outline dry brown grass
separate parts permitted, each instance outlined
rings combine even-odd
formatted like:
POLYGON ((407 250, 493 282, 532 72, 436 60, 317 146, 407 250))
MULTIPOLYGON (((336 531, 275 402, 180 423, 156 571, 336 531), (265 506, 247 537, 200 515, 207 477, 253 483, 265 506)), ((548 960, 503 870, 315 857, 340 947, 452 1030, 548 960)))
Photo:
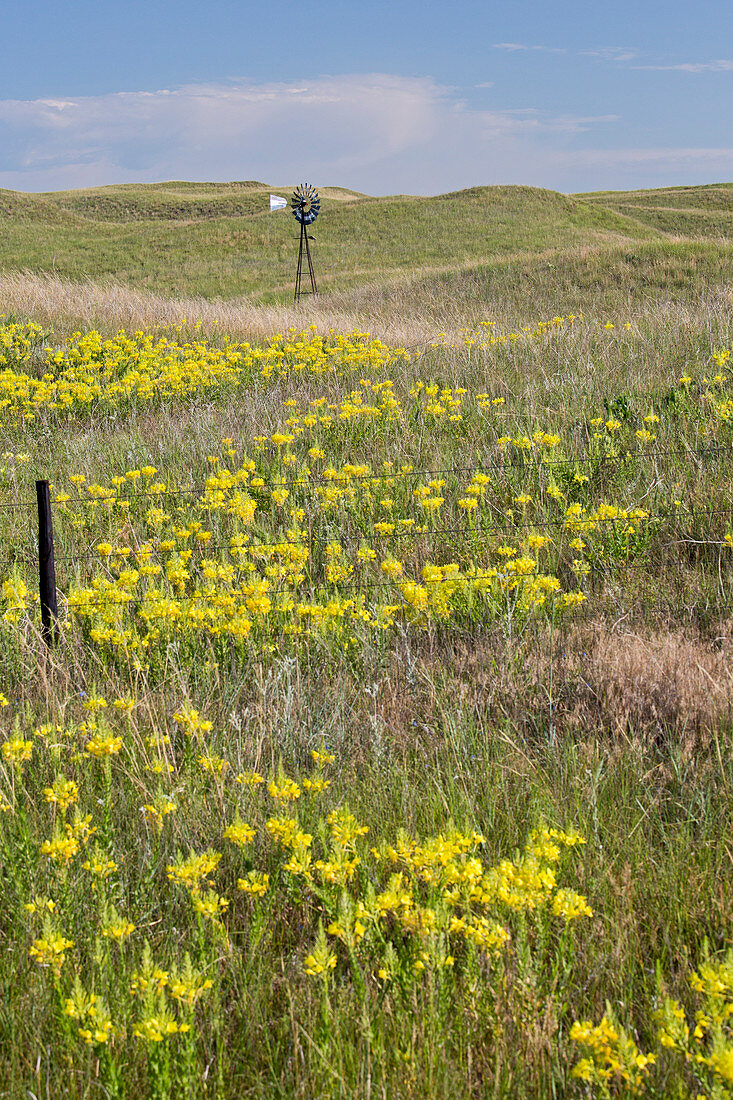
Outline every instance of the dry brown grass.
MULTIPOLYGON (((312 324, 323 334, 332 328, 340 332, 365 329, 365 312, 348 308, 346 300, 337 298, 306 299, 298 306, 262 306, 245 297, 209 300, 201 297, 171 297, 110 282, 78 282, 46 274, 7 272, 0 273, 0 311, 54 327, 57 332, 68 332, 78 328, 98 328, 103 332, 174 327, 185 320, 190 326, 199 321, 205 333, 211 335, 216 332, 240 339, 266 338, 290 328, 300 331, 312 324)), ((435 337, 435 326, 412 316, 380 321, 368 326, 372 335, 399 344, 418 344, 435 337)))
POLYGON ((719 623, 713 633, 703 633, 696 624, 633 627, 598 621, 575 624, 552 634, 543 626, 518 641, 487 634, 468 640, 425 638, 419 651, 409 647, 399 654, 394 670, 385 678, 379 694, 379 719, 393 736, 415 737, 413 718, 417 712, 422 723, 439 723, 440 698, 445 695, 481 722, 508 723, 529 737, 591 731, 594 738, 604 729, 612 740, 640 737, 644 740, 673 739, 686 750, 731 722, 733 690, 733 619, 719 623))
POLYGON ((680 627, 653 632, 631 631, 606 632, 596 628, 579 657, 580 688, 578 702, 581 709, 590 708, 613 731, 641 730, 663 737, 670 732, 685 737, 713 731, 731 719, 731 702, 733 690, 733 657, 730 646, 733 621, 721 623, 717 638, 705 639, 692 627, 680 627))
MULTIPOLYGON (((307 297, 299 304, 262 305, 243 295, 235 298, 175 297, 108 280, 81 282, 45 273, 0 271, 0 313, 52 327, 60 337, 81 328, 96 328, 105 334, 125 330, 170 329, 185 320, 189 329, 199 322, 207 338, 221 334, 235 339, 262 340, 289 329, 299 332, 313 324, 319 333, 364 331, 393 345, 414 348, 426 346, 443 335, 447 343, 461 345, 464 331, 477 327, 480 319, 492 318, 498 332, 507 332, 548 319, 559 310, 554 298, 553 267, 545 262, 560 257, 554 249, 530 258, 544 273, 539 301, 529 305, 515 281, 513 265, 522 259, 522 254, 511 254, 496 261, 497 271, 505 271, 505 277, 482 289, 476 279, 475 264, 393 273, 343 292, 330 292, 315 299, 307 297), (444 293, 438 280, 441 274, 453 273, 461 284, 444 293)), ((617 321, 633 317, 635 331, 645 334, 646 354, 638 357, 637 369, 645 373, 653 357, 666 364, 669 344, 683 354, 692 334, 704 334, 713 345, 726 345, 733 302, 733 285, 718 284, 685 300, 652 291, 641 301, 626 300, 623 286, 616 286, 614 303, 586 289, 573 304, 576 313, 585 308, 587 317, 600 323, 611 315, 617 321)), ((608 246, 582 246, 562 252, 567 262, 597 266, 601 285, 608 246)), ((579 328, 569 341, 567 361, 574 382, 579 382, 578 362, 586 363, 586 374, 598 350, 589 351, 579 328)), ((615 383, 614 374, 630 365, 603 359, 603 381, 615 383)), ((544 375, 547 371, 542 345, 530 349, 544 375)))

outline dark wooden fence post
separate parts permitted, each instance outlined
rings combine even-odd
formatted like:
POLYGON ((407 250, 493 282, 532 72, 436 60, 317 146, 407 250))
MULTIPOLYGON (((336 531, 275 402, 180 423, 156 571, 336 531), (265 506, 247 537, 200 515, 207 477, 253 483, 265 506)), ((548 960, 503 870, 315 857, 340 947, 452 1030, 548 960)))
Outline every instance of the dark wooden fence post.
POLYGON ((58 639, 58 618, 52 519, 49 485, 48 480, 37 480, 36 484, 38 508, 38 523, 39 585, 42 622, 42 634, 47 645, 53 646, 58 639))

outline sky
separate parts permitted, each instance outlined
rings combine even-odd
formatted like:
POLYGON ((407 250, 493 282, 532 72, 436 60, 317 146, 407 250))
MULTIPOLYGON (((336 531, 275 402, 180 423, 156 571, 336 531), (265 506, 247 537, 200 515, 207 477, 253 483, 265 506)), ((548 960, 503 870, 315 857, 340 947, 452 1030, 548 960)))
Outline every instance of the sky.
POLYGON ((371 4, 317 0, 298 5, 270 0, 64 0, 4 0, 0 51, 0 187, 28 192, 177 179, 212 181, 259 179, 277 188, 303 181, 378 194, 433 194, 484 184, 524 184, 571 192, 733 181, 733 3, 729 0, 618 0, 604 5, 594 0, 372 0, 371 4))

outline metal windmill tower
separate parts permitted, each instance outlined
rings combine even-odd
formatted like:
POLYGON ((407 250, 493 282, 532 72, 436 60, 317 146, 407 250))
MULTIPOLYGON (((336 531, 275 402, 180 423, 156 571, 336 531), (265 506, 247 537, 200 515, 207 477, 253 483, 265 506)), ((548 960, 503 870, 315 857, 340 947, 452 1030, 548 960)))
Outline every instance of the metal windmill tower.
POLYGON ((299 251, 294 299, 297 304, 303 293, 311 293, 317 296, 317 286, 309 242, 315 238, 308 236, 308 228, 316 219, 320 211, 320 201, 318 193, 315 188, 306 183, 297 187, 293 193, 291 201, 292 213, 300 225, 299 251), (311 291, 302 290, 304 259, 304 255, 307 263, 311 286, 311 291))

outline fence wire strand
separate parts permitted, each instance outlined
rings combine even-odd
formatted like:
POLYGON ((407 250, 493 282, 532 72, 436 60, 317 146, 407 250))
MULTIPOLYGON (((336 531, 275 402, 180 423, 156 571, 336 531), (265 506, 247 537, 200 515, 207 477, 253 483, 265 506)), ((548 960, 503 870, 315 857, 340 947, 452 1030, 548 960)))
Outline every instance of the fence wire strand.
MULTIPOLYGON (((639 524, 667 520, 670 524, 679 519, 696 519, 727 515, 733 516, 733 502, 725 508, 679 511, 674 513, 660 512, 639 516, 574 516, 540 522, 525 521, 518 523, 475 528, 458 525, 421 530, 411 526, 391 532, 380 532, 373 529, 351 533, 340 530, 316 543, 311 539, 304 543, 294 543, 308 547, 310 552, 314 547, 325 549, 330 542, 338 543, 362 541, 372 539, 381 541, 398 540, 412 536, 416 540, 429 540, 448 535, 463 534, 467 544, 479 538, 489 538, 525 530, 540 532, 562 528, 571 534, 583 534, 582 525, 627 524, 639 524)), ((214 552, 242 553, 252 549, 266 549, 277 543, 243 543, 235 546, 230 543, 195 543, 190 547, 178 547, 166 550, 154 546, 142 552, 129 547, 121 547, 127 554, 112 552, 105 557, 114 559, 128 557, 139 561, 155 555, 193 553, 202 558, 214 552)), ((104 560, 97 550, 71 555, 57 554, 56 561, 73 562, 88 560, 104 560)), ((724 544, 722 540, 712 540, 716 543, 724 544)))
MULTIPOLYGON (((337 471, 335 476, 311 475, 276 480, 266 479, 262 485, 256 486, 242 482, 240 488, 287 488, 368 481, 388 481, 455 476, 506 470, 538 470, 550 466, 567 466, 597 464, 601 466, 632 460, 677 456, 703 459, 718 455, 733 454, 733 443, 719 446, 699 449, 689 447, 648 451, 628 451, 623 453, 543 459, 540 463, 529 459, 518 461, 488 462, 466 466, 373 472, 362 475, 346 475, 337 471)), ((140 499, 173 499, 178 497, 202 495, 208 491, 217 491, 205 483, 188 488, 138 491, 122 496, 118 493, 101 496, 70 496, 64 501, 55 500, 55 504, 117 504, 140 499)), ((36 501, 20 502, 0 502, 0 512, 7 509, 37 508, 36 501)), ((254 473, 256 480, 260 476, 254 473)))
MULTIPOLYGON (((583 604, 574 607, 558 605, 549 600, 537 606, 544 608, 551 604, 553 612, 558 610, 572 619, 578 618, 578 606, 584 607, 582 614, 594 617, 605 614, 628 616, 640 612, 666 614, 708 614, 733 609, 733 601, 702 603, 698 601, 685 603, 674 603, 667 601, 653 602, 636 602, 631 606, 624 608, 605 605, 590 606, 591 597, 587 597, 583 604)), ((186 605, 198 603, 216 604, 231 598, 247 599, 242 592, 234 592, 223 595, 218 593, 193 593, 187 596, 160 595, 158 604, 157 599, 140 610, 154 611, 159 604, 167 605, 171 604, 186 605)), ((376 581, 355 585, 338 585, 338 592, 352 590, 361 592, 390 590, 396 595, 403 596, 397 582, 380 582, 376 581)), ((421 587, 428 588, 471 578, 460 577, 422 581, 421 587)), ((327 585, 311 585, 308 591, 311 598, 323 595, 327 585)), ((88 600, 84 606, 91 609, 108 606, 105 601, 88 600)), ((140 597, 130 596, 128 603, 143 603, 140 597)), ((512 615, 516 609, 510 608, 505 614, 512 615)), ((403 582, 418 584, 404 577, 403 582)), ((300 599, 301 604, 305 604, 305 599, 300 599)), ((339 593, 332 593, 332 599, 339 593)))

